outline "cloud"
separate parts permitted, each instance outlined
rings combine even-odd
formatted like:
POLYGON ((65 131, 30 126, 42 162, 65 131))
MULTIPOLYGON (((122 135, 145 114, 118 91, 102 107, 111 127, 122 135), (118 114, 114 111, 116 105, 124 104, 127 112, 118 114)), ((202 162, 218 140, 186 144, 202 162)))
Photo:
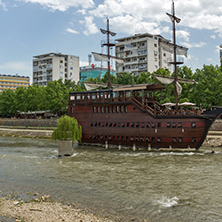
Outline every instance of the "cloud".
POLYGON ((73 34, 79 34, 79 32, 70 28, 67 28, 66 31, 73 34))
POLYGON ((209 36, 213 39, 216 39, 216 36, 214 35, 209 36))
POLYGON ((99 32, 99 30, 95 24, 94 22, 93 24, 93 18, 92 16, 88 16, 84 18, 86 19, 85 20, 81 20, 80 23, 81 24, 85 25, 85 30, 83 32, 84 34, 88 36, 88 35, 93 34, 95 34, 99 32))
POLYGON ((26 75, 30 76, 31 74, 31 68, 32 66, 30 61, 10 61, 12 62, 7 62, 3 64, 0 64, 0 73, 3 74, 9 74, 14 75, 12 74, 26 75))
POLYGON ((189 48, 199 48, 208 44, 204 43, 206 42, 194 43, 182 42, 181 44, 186 47, 189 48))
POLYGON ((7 3, 5 3, 0 0, 0 5, 3 9, 4 11, 8 11, 6 4, 7 3))
MULTIPOLYGON (((167 23, 171 25, 170 19, 166 16, 166 12, 171 12, 171 5, 169 0, 140 0, 138 3, 138 0, 104 0, 104 2, 100 4, 96 7, 88 11, 91 16, 103 18, 107 16, 115 22, 114 28, 118 23, 118 30, 130 34, 137 32, 141 30, 150 30, 155 32, 163 30, 163 24, 167 22, 167 23), (133 27, 129 26, 130 21, 133 27), (127 19, 131 19, 128 22, 127 19)), ((197 29, 213 30, 222 34, 222 1, 206 0, 182 0, 184 1, 175 0, 175 5, 176 15, 182 19, 179 25, 181 30, 182 27, 197 29)), ((188 39, 189 37, 188 33, 182 37, 188 39)))
POLYGON ((79 0, 20 0, 26 3, 37 3, 53 11, 60 10, 58 11, 63 11, 63 12, 67 10, 71 7, 79 7, 86 8, 84 9, 90 8, 94 6, 94 4, 93 0, 83 0, 85 1, 79 0))

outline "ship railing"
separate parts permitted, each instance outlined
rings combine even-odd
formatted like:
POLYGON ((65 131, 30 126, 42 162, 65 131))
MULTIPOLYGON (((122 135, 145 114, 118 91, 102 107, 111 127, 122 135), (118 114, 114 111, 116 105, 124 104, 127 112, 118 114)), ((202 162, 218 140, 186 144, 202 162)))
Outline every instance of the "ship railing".
POLYGON ((155 113, 154 111, 155 115, 160 116, 187 116, 200 115, 201 112, 198 110, 177 110, 179 111, 174 110, 170 110, 164 109, 166 110, 155 111, 155 113))

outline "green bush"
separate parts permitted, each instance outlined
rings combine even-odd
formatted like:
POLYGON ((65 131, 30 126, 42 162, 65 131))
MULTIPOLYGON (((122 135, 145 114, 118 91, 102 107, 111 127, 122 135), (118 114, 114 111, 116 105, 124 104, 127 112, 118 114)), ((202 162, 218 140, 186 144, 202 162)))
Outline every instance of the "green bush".
POLYGON ((52 137, 52 139, 57 140, 65 140, 70 139, 74 141, 76 141, 76 140, 80 142, 82 137, 82 128, 78 123, 76 119, 68 116, 67 115, 63 115, 65 116, 60 117, 57 122, 58 122, 58 126, 57 128, 53 130, 52 137))

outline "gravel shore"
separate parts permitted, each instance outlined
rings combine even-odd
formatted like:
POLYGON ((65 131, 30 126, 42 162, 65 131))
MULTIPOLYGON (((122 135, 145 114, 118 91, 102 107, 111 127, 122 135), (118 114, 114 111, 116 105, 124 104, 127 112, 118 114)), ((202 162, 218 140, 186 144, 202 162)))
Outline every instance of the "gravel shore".
POLYGON ((50 201, 48 194, 43 196, 37 197, 34 199, 27 202, 21 200, 4 198, 0 198, 0 221, 7 222, 13 222, 11 221, 20 222, 78 222, 105 222, 103 221, 111 222, 115 220, 107 218, 101 218, 98 216, 86 211, 87 210, 81 210, 72 206, 50 201))

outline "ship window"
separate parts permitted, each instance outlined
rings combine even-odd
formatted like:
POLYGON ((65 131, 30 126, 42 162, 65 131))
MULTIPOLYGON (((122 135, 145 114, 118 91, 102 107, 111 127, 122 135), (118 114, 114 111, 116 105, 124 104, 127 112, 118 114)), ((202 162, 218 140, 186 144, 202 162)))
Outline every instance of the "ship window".
POLYGON ((105 127, 103 126, 105 125, 102 121, 101 126, 101 127, 105 127))
POLYGON ((104 112, 107 113, 107 107, 105 105, 104 110, 104 112))
POLYGON ((109 127, 112 127, 112 123, 109 123, 109 127))
POLYGON ((94 124, 95 128, 97 126, 97 122, 95 122, 94 124))
POLYGON ((102 100, 103 98, 103 92, 101 92, 100 97, 102 100))
POLYGON ((155 128, 156 127, 156 123, 152 123, 152 128, 155 128))
POLYGON ((123 113, 124 111, 124 106, 121 106, 120 108, 120 112, 123 113))
POLYGON ((132 136, 131 135, 130 139, 133 143, 134 140, 134 137, 132 136))
POLYGON ((107 97, 109 100, 110 96, 110 93, 108 93, 107 97))
POLYGON ((172 140, 174 144, 175 143, 177 142, 177 138, 174 137, 172 140))
POLYGON ((110 126, 109 125, 108 121, 107 123, 106 121, 106 127, 110 126))
POLYGON ((167 122, 167 128, 170 128, 171 127, 171 123, 169 122, 167 122))
POLYGON ((82 93, 82 100, 84 100, 86 98, 84 93, 83 95, 82 93))
POLYGON ((192 140, 193 143, 196 142, 196 137, 193 137, 192 140))
POLYGON ((97 113, 100 113, 100 107, 98 105, 97 109, 97 113))
POLYGON ((101 98, 100 97, 100 94, 98 92, 97 94, 97 99, 101 98))
POLYGON ((178 122, 178 128, 182 128, 182 123, 180 122, 178 122))
POLYGON ((104 138, 103 134, 101 137, 101 140, 105 139, 104 138))
POLYGON ((125 141, 125 137, 123 135, 122 137, 122 141, 125 141))
POLYGON ((130 122, 127 122, 127 127, 130 127, 130 122))
POLYGON ((90 139, 94 138, 92 137, 94 136, 90 135, 90 139))
POLYGON ((144 128, 145 126, 145 122, 142 122, 141 124, 141 128, 144 128))
POLYGON ((127 106, 125 106, 125 111, 127 114, 127 106))
POLYGON ((87 96, 88 99, 90 99, 90 93, 88 93, 87 96))
POLYGON ((155 143, 156 142, 155 137, 152 137, 152 142, 155 143))
POLYGON ((161 123, 159 121, 157 124, 158 129, 159 128, 161 127, 161 123))
POLYGON ((134 127, 134 123, 132 121, 131 126, 132 127, 134 127))
POLYGON ((104 111, 104 107, 102 105, 101 107, 101 113, 105 112, 104 111))
POLYGON ((107 135, 105 135, 105 140, 107 140, 107 135))
POLYGON ((108 112, 111 113, 111 108, 112 107, 108 106, 108 112))
POLYGON ((80 94, 77 94, 76 96, 76 100, 80 100, 81 99, 80 94))
POLYGON ((96 108, 97 107, 93 106, 93 113, 96 113, 96 108))
POLYGON ((129 136, 126 136, 126 141, 129 141, 129 136))
POLYGON ((157 137, 157 142, 160 143, 161 143, 161 138, 159 137, 157 137))
POLYGON ((178 140, 179 143, 182 143, 183 142, 183 138, 181 137, 179 137, 178 140))
POLYGON ((94 126, 94 123, 92 121, 91 126, 94 126))
POLYGON ((70 100, 74 100, 74 96, 70 96, 70 100))
POLYGON ((122 127, 125 127, 125 123, 122 123, 122 127))
POLYGON ((116 107, 112 106, 112 112, 115 113, 115 108, 116 107))
POLYGON ((112 140, 112 138, 109 134, 109 140, 112 140))
POLYGON ((96 97, 95 93, 92 93, 92 99, 95 99, 96 97))
POLYGON ((140 138, 141 142, 144 142, 144 137, 142 137, 140 138))
POLYGON ((139 122, 137 122, 136 125, 137 128, 139 128, 139 122))
POLYGON ((148 137, 146 137, 146 142, 150 142, 150 138, 148 137))
POLYGON ((120 141, 120 136, 117 136, 117 140, 120 141))
POLYGON ((118 127, 121 127, 121 122, 118 122, 118 127))
POLYGON ((176 123, 174 121, 172 124, 172 128, 176 128, 176 123))
POLYGON ((191 123, 192 128, 196 128, 196 123, 194 122, 191 123))
POLYGON ((146 127, 149 128, 150 128, 150 123, 146 123, 146 127))
POLYGON ((136 136, 136 141, 139 142, 139 138, 140 137, 136 136))
POLYGON ((96 125, 99 126, 100 126, 101 123, 100 122, 96 125))
POLYGON ((119 110, 119 106, 116 106, 116 111, 118 114, 119 110))
POLYGON ((114 127, 116 127, 116 123, 114 121, 113 126, 114 127))

